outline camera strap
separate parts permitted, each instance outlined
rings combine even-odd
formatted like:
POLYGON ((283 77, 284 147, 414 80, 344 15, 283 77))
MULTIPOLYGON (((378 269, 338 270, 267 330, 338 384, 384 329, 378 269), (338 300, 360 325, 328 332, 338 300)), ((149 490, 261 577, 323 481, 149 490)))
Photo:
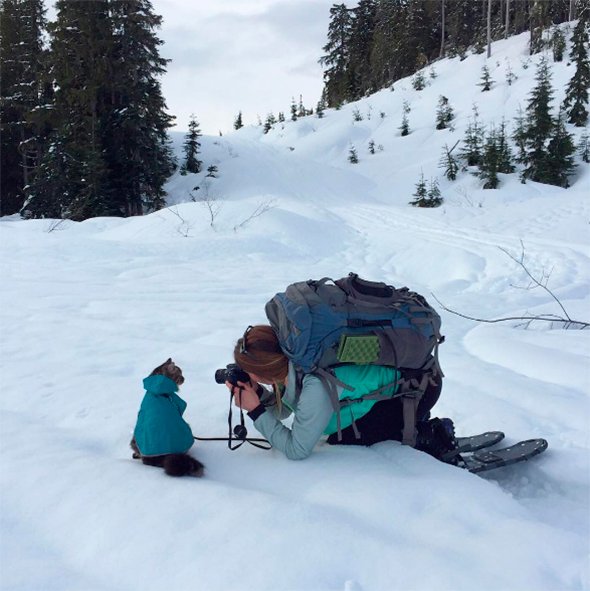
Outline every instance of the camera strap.
POLYGON ((192 436, 195 440, 204 441, 227 441, 229 450, 234 451, 238 449, 245 443, 249 444, 260 449, 270 450, 272 447, 266 439, 258 438, 248 438, 246 429, 243 409, 240 408, 240 423, 234 427, 233 424, 233 414, 232 405, 233 395, 230 391, 230 402, 228 416, 228 437, 210 437, 212 438, 192 436))

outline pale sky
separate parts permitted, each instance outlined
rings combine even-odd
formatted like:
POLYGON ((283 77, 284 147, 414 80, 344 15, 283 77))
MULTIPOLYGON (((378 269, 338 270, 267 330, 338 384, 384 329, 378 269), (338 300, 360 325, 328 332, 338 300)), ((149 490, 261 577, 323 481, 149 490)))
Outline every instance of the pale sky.
MULTIPOLYGON (((264 120, 271 110, 276 116, 282 110, 288 118, 292 97, 298 102, 301 93, 306 107, 315 109, 323 88, 322 69, 318 62, 327 39, 329 11, 335 0, 152 0, 155 12, 163 17, 163 23, 158 35, 165 43, 161 48, 161 55, 172 60, 168 66, 168 71, 161 80, 169 111, 177 117, 176 130, 185 130, 191 113, 195 114, 204 133, 217 135, 220 130, 224 133, 233 129, 233 121, 241 109, 245 125, 256 123, 258 115, 264 120)), ((347 6, 356 6, 356 1, 347 0, 347 6)))
MULTIPOLYGON (((305 107, 315 109, 323 88, 322 69, 318 62, 327 39, 330 8, 336 0, 152 0, 155 13, 163 16, 163 23, 156 35, 165 42, 160 48, 161 56, 171 60, 161 82, 169 112, 177 117, 175 130, 186 130, 190 115, 196 114, 202 133, 214 135, 232 130, 235 117, 242 110, 244 124, 255 124, 259 115, 263 122, 268 114, 283 111, 288 118, 292 97, 297 103, 301 93, 305 107)), ((55 19, 55 9, 51 0, 47 5, 47 18, 55 19)), ((357 6, 357 0, 337 0, 349 6, 357 6)))

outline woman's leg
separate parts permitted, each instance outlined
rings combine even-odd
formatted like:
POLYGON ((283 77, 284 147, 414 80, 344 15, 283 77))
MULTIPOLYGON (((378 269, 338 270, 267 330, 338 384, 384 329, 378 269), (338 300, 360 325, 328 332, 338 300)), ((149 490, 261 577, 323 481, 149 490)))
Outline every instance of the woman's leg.
MULTIPOLYGON (((361 437, 357 440, 352 426, 342 429, 342 440, 338 441, 338 433, 330 435, 328 439, 328 444, 355 445, 371 445, 378 442, 389 440, 402 441, 403 419, 403 402, 398 398, 377 402, 366 415, 355 422, 361 437)), ((428 385, 417 408, 417 422, 426 421, 430 415, 430 411, 439 399, 442 387, 442 376, 436 376, 433 383, 428 385)))

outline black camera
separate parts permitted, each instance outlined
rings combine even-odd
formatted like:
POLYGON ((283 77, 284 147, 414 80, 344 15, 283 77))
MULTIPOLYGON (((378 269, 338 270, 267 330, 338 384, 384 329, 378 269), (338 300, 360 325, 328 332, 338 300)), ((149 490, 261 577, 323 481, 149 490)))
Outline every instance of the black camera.
POLYGON ((248 373, 243 370, 236 364, 228 364, 226 368, 218 369, 215 372, 215 381, 219 384, 224 384, 226 381, 237 387, 239 382, 246 383, 250 383, 250 377, 248 373))

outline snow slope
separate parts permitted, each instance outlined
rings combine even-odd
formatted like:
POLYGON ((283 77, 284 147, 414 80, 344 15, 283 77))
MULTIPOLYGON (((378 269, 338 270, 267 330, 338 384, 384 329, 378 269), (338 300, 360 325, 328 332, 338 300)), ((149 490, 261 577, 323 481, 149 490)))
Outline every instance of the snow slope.
MULTIPOLYGON (((590 588, 589 333, 545 324, 479 324, 440 309, 447 343, 440 349, 446 385, 436 411, 455 420, 459 435, 503 428, 509 442, 543 436, 551 443, 548 452, 527 464, 477 477, 391 441, 367 448, 320 446, 305 462, 290 462, 277 452, 245 447, 231 453, 223 443, 198 441, 192 452, 207 465, 204 479, 173 479, 131 460, 128 442, 143 393, 140 380, 170 355, 183 368, 186 379, 180 394, 189 402, 186 416, 198 436, 226 435, 228 391, 213 382, 214 370, 230 362, 233 345, 248 324, 264 321, 264 303, 293 280, 358 272, 362 277, 408 286, 465 314, 487 318, 562 311, 544 289, 530 290, 523 269, 508 257, 524 255, 527 267, 537 278, 549 274, 548 285, 574 319, 590 320, 589 167, 581 162, 569 190, 518 181, 517 175, 503 176, 501 189, 484 191, 479 180, 465 172, 452 184, 442 179, 437 164, 443 144, 461 139, 475 101, 485 123, 499 122, 527 99, 538 57, 526 57, 526 35, 495 44, 490 64, 497 85, 487 94, 477 87, 484 56, 435 63, 438 77, 420 94, 407 81, 326 116, 285 123, 265 136, 256 126, 219 138, 203 138, 204 166, 217 165, 219 178, 177 175, 169 182, 170 208, 138 219, 97 218, 80 223, 0 219, 1 435, 0 589, 34 591, 64 590, 221 591, 565 590, 590 588), (438 176, 446 203, 437 210, 419 210, 407 206, 421 170, 427 178, 438 176), (447 95, 457 114, 454 132, 434 130, 434 111, 439 94, 447 95), (402 101, 410 101, 412 135, 399 137, 402 101), (519 79, 508 87, 503 75, 506 59, 519 79), (351 141, 362 160, 355 167, 346 160, 351 141), (373 156, 365 149, 370 138, 384 147, 373 156), (353 108, 365 116, 353 123, 353 108)), ((564 62, 553 69, 558 98, 573 69, 564 62)))

